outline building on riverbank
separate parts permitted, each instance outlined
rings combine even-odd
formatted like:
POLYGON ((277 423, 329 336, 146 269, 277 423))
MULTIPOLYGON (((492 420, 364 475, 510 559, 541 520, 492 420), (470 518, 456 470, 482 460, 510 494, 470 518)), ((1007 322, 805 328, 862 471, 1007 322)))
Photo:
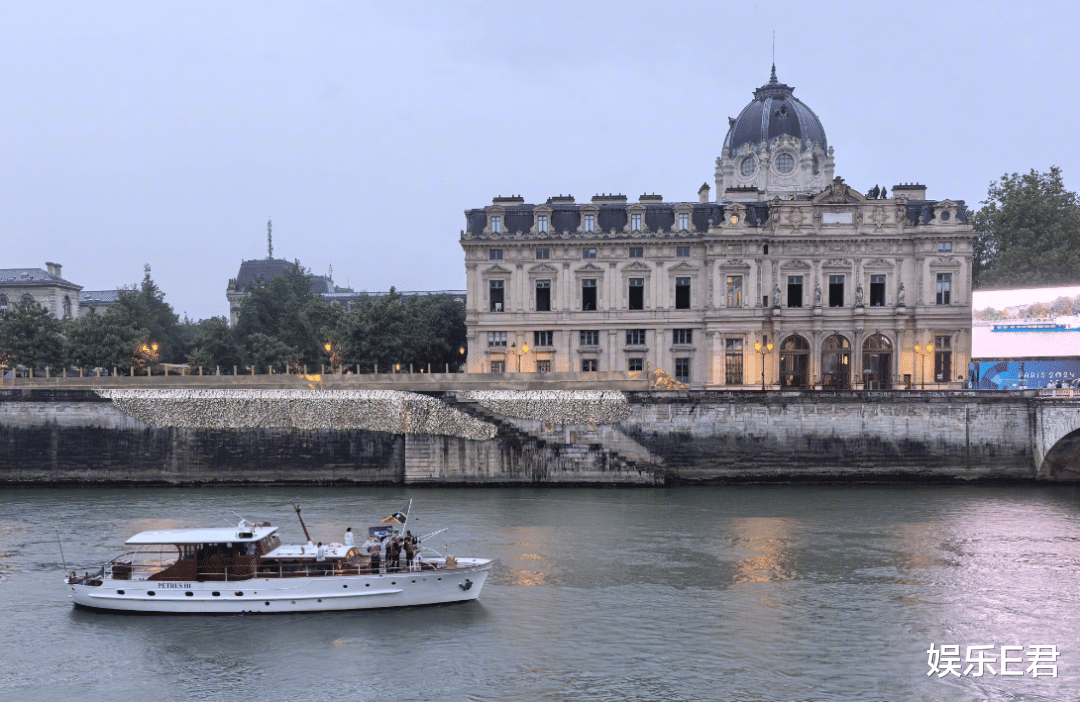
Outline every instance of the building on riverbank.
POLYGON ((10 306, 17 305, 26 300, 32 300, 42 305, 56 318, 79 317, 79 304, 82 287, 63 278, 61 274, 62 265, 48 261, 46 269, 34 268, 18 268, 0 269, 0 311, 7 310, 10 306))
POLYGON ((658 194, 643 194, 632 204, 625 195, 596 195, 586 204, 562 194, 533 205, 520 196, 494 197, 490 206, 468 209, 461 237, 467 275, 469 372, 532 372, 638 370, 657 366, 694 389, 751 387, 884 389, 917 385, 961 388, 971 353, 971 254, 974 235, 963 200, 930 200, 923 184, 894 185, 891 194, 876 187, 865 196, 834 175, 834 151, 816 114, 776 78, 775 70, 730 126, 715 171, 715 200, 704 183, 693 200, 667 201, 658 194))

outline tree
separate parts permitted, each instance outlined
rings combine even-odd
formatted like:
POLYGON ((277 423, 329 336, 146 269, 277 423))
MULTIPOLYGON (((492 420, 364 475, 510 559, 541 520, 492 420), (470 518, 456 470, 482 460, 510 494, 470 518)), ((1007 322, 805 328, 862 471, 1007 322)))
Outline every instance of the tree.
MULTIPOLYGON (((260 335, 276 340, 281 345, 274 347, 281 351, 286 347, 292 351, 298 364, 316 366, 324 356, 323 346, 328 341, 342 314, 340 308, 326 305, 321 297, 311 291, 310 273, 296 261, 290 271, 267 281, 257 280, 242 303, 236 327, 237 340, 243 348, 249 363, 255 360, 256 349, 254 337, 260 335)), ((258 352, 263 359, 277 356, 263 356, 270 348, 263 338, 258 342, 258 352)))
POLYGON ((87 315, 68 321, 66 327, 66 355, 70 364, 82 368, 116 368, 121 372, 128 371, 131 366, 145 367, 140 363, 138 350, 147 339, 148 333, 134 325, 131 314, 125 308, 113 306, 108 309, 104 315, 99 315, 91 308, 87 315))
POLYGON ((249 337, 249 360, 256 374, 268 372, 272 368, 274 372, 285 373, 292 371, 297 371, 300 364, 301 354, 297 349, 289 346, 278 339, 264 334, 257 333, 249 337))
POLYGON ((1060 168, 1052 166, 1048 173, 1006 174, 998 181, 992 182, 982 208, 974 216, 974 228, 980 234, 975 243, 973 277, 976 286, 983 289, 992 288, 1058 286, 1080 283, 1080 201, 1075 193, 1065 189, 1060 168))
POLYGON ((190 342, 187 360, 194 373, 199 366, 213 373, 218 367, 231 370, 234 366, 244 365, 241 350, 233 330, 225 317, 215 317, 197 322, 198 331, 190 342))
POLYGON ((8 366, 22 365, 30 368, 43 369, 47 367, 62 368, 64 363, 64 342, 62 334, 62 324, 46 308, 35 301, 27 299, 0 313, 0 362, 8 366))

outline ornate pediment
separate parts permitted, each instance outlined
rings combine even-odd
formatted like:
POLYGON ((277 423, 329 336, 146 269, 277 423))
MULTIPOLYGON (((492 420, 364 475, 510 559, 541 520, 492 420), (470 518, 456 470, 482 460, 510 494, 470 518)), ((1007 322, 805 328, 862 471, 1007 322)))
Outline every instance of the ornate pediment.
POLYGON ((667 269, 669 272, 675 273, 680 272, 697 272, 698 268, 684 261, 667 269))
POLYGON ((952 258, 939 257, 931 261, 930 265, 934 267, 960 267, 960 261, 952 258))
POLYGON ((483 270, 482 273, 484 276, 501 275, 509 275, 512 271, 497 264, 495 265, 483 270))
POLYGON ((804 261, 798 260, 794 260, 781 263, 780 267, 784 270, 795 270, 793 269, 807 270, 812 267, 804 261))
POLYGON ((888 269, 892 269, 893 265, 888 261, 882 258, 876 258, 865 262, 863 267, 871 268, 888 269))
POLYGON ((742 268, 747 269, 751 266, 742 259, 732 258, 720 263, 720 268, 742 268))
POLYGON ((540 264, 532 267, 528 271, 530 276, 548 275, 553 276, 558 275, 558 269, 555 267, 548 264, 540 264))
POLYGON ((851 260, 840 258, 835 258, 833 259, 829 259, 823 262, 823 267, 838 268, 850 268, 852 264, 851 260))
POLYGON ((825 189, 811 201, 815 204, 861 204, 866 202, 866 198, 846 184, 842 178, 838 176, 825 189))
POLYGON ((589 263, 576 269, 574 273, 581 274, 603 274, 603 269, 595 264, 589 263))
POLYGON ((651 272, 651 267, 648 265, 640 261, 636 261, 623 267, 623 272, 642 272, 647 273, 651 272))

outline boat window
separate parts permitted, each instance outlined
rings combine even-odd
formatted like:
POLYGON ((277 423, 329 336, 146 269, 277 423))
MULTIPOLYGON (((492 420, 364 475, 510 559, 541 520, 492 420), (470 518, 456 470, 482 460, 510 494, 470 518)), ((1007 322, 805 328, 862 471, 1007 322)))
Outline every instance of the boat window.
POLYGON ((156 594, 153 590, 149 591, 146 593, 150 596, 155 596, 156 594))
POLYGON ((189 592, 185 592, 185 595, 189 597, 190 597, 194 596, 193 592, 187 591, 189 592))
POLYGON ((214 591, 213 593, 212 591, 212 596, 216 597, 220 596, 220 592, 216 591, 214 591))
POLYGON ((120 595, 124 595, 125 593, 125 591, 123 590, 117 590, 117 594, 120 595))

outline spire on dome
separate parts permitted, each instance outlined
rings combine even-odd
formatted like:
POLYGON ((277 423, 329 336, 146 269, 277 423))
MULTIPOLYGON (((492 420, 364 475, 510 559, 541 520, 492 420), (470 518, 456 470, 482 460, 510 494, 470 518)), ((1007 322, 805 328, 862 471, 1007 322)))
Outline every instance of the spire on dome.
POLYGON ((776 74, 775 63, 772 64, 771 76, 769 82, 770 85, 778 84, 778 80, 776 74))

